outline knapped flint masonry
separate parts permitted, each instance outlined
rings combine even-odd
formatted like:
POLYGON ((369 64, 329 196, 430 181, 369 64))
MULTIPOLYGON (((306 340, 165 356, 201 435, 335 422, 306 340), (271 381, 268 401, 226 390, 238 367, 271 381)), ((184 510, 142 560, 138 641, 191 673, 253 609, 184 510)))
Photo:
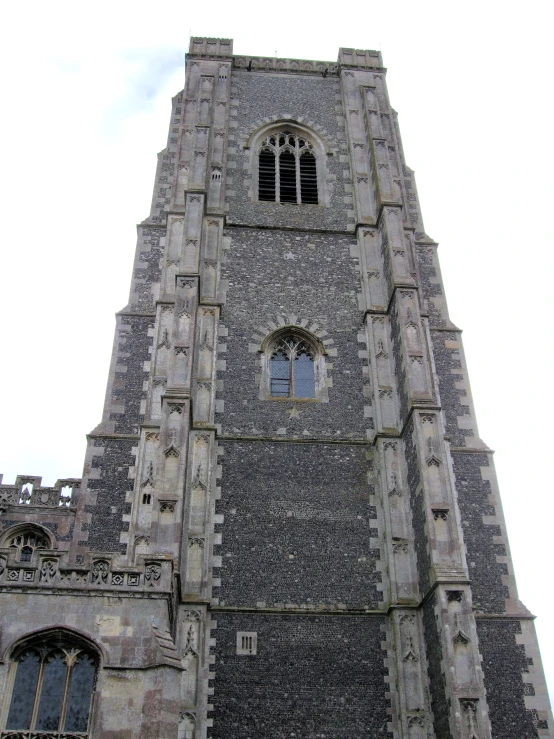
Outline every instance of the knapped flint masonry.
POLYGON ((396 115, 389 104, 380 52, 340 49, 338 63, 234 56, 230 39, 191 38, 184 89, 173 100, 168 146, 160 155, 150 216, 140 224, 129 302, 119 313, 103 418, 89 437, 83 477, 42 488, 40 478, 24 476, 0 488, 1 739, 57 738, 146 739, 525 739, 554 736, 532 615, 518 600, 490 450, 478 436, 459 330, 448 315, 434 241, 424 232, 413 173, 404 161, 396 115))

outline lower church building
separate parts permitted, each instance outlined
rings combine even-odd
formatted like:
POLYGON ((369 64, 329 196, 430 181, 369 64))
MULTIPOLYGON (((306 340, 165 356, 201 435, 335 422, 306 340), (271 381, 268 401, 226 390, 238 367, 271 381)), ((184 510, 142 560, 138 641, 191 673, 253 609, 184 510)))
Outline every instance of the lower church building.
POLYGON ((102 421, 89 435, 82 479, 61 479, 52 487, 42 486, 40 477, 24 476, 0 487, 0 739, 508 739, 554 738, 554 727, 531 613, 518 599, 491 452, 478 434, 459 328, 449 318, 434 241, 424 231, 413 172, 404 160, 396 113, 390 106, 380 52, 341 48, 337 63, 233 55, 231 39, 191 38, 184 89, 173 99, 167 147, 159 155, 151 214, 140 224, 128 304, 119 312, 102 421))

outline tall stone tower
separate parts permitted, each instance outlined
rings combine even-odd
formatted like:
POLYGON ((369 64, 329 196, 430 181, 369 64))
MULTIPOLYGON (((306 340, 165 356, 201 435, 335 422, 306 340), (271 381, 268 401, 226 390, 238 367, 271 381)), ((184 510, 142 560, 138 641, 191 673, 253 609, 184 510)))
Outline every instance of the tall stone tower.
POLYGON ((233 56, 230 39, 192 38, 187 60, 185 89, 174 98, 168 144, 159 157, 151 214, 140 224, 129 302, 119 313, 103 418, 89 437, 83 480, 61 480, 52 488, 42 487, 40 478, 20 476, 14 485, 1 485, 0 580, 2 615, 0 678, 2 739, 186 739, 525 739, 554 736, 532 616, 518 600, 491 455, 477 431, 459 329, 449 320, 434 241, 424 233, 413 174, 404 161, 396 115, 389 103, 380 53, 341 48, 337 63, 233 56))

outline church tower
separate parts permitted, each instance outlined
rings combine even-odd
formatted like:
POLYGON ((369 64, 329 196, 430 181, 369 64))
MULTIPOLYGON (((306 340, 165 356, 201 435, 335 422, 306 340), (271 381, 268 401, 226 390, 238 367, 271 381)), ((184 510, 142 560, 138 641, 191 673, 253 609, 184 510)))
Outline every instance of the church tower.
POLYGON ((449 318, 434 241, 424 231, 413 172, 404 160, 396 114, 389 104, 381 53, 341 48, 337 63, 233 55, 231 39, 191 38, 184 89, 173 100, 168 145, 159 156, 151 213, 140 225, 128 304, 119 312, 103 417, 90 435, 82 480, 62 479, 51 489, 28 475, 0 488, 0 585, 2 609, 0 652, 0 739, 532 739, 554 735, 532 615, 518 599, 491 453, 478 434, 459 328, 449 318))

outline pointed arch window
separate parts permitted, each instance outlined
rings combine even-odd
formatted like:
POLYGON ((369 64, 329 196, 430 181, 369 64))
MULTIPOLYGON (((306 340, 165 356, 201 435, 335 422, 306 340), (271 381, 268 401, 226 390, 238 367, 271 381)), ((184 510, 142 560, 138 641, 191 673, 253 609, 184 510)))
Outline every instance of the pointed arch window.
POLYGON ((259 397, 267 399, 328 400, 324 347, 317 338, 299 327, 292 326, 281 329, 268 336, 262 345, 262 360, 263 376, 259 397))
POLYGON ((3 536, 3 546, 12 549, 16 550, 15 559, 20 562, 30 562, 35 551, 42 549, 48 549, 52 548, 52 544, 47 534, 38 528, 26 526, 20 526, 14 531, 13 529, 3 536))
POLYGON ((80 641, 61 634, 57 634, 48 638, 38 638, 27 643, 14 653, 11 666, 15 673, 10 704, 5 729, 1 736, 13 736, 7 732, 13 730, 18 738, 42 736, 42 732, 49 732, 47 737, 87 737, 92 701, 99 661, 95 651, 80 641))
POLYGON ((294 133, 289 130, 284 130, 272 134, 263 139, 260 147, 258 159, 258 199, 262 201, 304 204, 319 204, 316 155, 314 147, 307 137, 294 133))

